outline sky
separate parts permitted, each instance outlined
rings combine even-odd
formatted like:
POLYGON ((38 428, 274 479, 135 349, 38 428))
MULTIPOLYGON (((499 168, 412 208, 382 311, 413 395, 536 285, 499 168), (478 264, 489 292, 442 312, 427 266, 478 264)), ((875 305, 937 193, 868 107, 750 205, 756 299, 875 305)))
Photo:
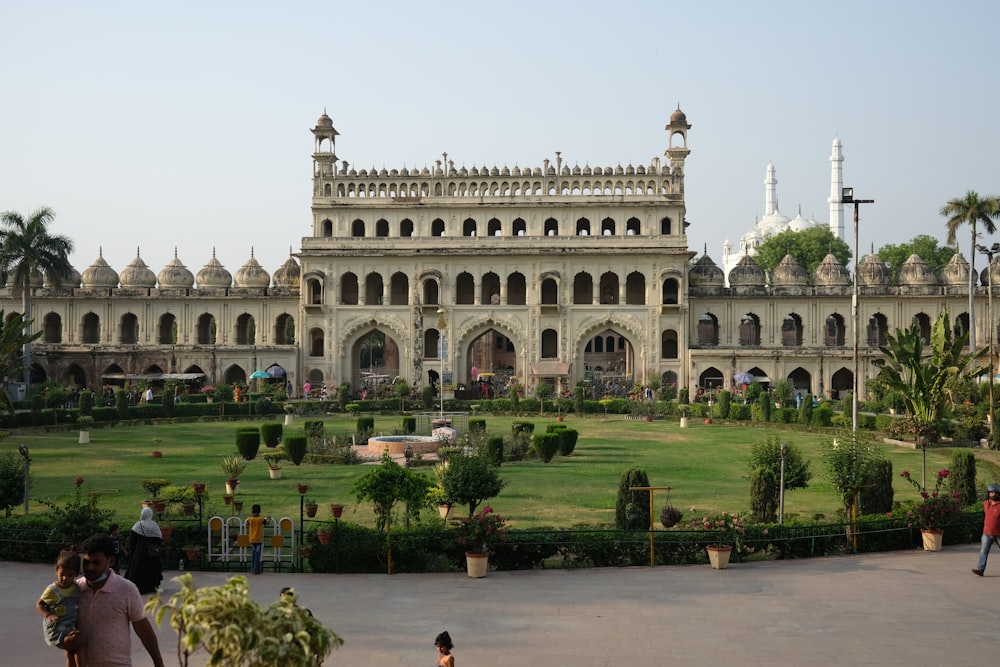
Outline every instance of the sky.
MULTIPOLYGON (((1000 142, 995 25, 1000 24, 1000 2, 963 0, 946 5, 919 0, 812 2, 629 1, 385 2, 65 2, 41 0, 0 5, 0 79, 5 100, 0 106, 0 209, 28 213, 45 205, 57 214, 51 231, 73 239, 72 263, 81 272, 100 255, 120 273, 138 253, 156 273, 176 254, 194 274, 215 255, 233 274, 253 255, 272 274, 311 231, 312 128, 325 109, 338 131, 337 155, 358 168, 430 167, 446 151, 458 166, 540 166, 558 150, 570 166, 648 165, 669 146, 664 127, 679 104, 689 121, 686 195, 689 247, 721 263, 723 240, 737 241, 764 212, 764 180, 767 163, 775 164, 780 212, 828 222, 831 141, 843 142, 845 183, 857 197, 876 201, 861 208, 860 253, 921 234, 947 237, 940 206, 972 189, 982 194, 1000 194, 995 162, 1000 142)), ((967 254, 967 234, 958 239, 967 254)))

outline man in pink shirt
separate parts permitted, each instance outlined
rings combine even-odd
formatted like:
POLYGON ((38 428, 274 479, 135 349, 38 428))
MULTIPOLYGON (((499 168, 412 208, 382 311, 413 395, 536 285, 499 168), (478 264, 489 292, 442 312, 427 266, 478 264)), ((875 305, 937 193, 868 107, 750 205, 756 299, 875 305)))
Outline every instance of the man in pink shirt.
POLYGON ((114 552, 114 545, 109 535, 96 535, 85 541, 81 548, 83 575, 77 582, 82 590, 80 602, 77 639, 88 650, 88 667, 131 667, 131 629, 133 628, 152 659, 154 667, 164 667, 154 627, 144 613, 142 598, 135 584, 112 571, 111 562, 114 552))

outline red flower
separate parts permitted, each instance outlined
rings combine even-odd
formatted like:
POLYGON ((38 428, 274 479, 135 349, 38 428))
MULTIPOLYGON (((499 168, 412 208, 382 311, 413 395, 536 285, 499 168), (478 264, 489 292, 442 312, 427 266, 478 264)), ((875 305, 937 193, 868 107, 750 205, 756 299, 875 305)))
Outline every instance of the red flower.
POLYGON ((74 483, 76 487, 80 487, 84 482, 85 481, 83 477, 81 476, 77 476, 74 481, 74 483))

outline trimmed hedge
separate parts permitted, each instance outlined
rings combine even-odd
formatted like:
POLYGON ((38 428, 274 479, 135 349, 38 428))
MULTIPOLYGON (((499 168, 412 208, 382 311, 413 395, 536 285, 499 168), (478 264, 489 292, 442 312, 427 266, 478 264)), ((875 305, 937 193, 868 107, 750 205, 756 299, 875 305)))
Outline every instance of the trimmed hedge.
POLYGON ((235 438, 237 451, 248 461, 255 459, 259 450, 261 440, 260 431, 255 427, 241 427, 236 430, 235 438))
POLYGON ((283 424, 276 422, 265 422, 260 427, 260 432, 262 440, 267 447, 276 447, 280 442, 283 432, 283 424))

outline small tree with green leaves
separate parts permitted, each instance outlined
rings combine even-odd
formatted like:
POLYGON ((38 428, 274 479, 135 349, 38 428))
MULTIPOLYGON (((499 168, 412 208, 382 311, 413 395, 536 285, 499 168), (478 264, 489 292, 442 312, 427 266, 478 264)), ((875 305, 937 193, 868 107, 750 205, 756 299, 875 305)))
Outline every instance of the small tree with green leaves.
MULTIPOLYGON (((763 468, 771 472, 777 480, 781 476, 781 443, 778 437, 772 437, 765 441, 756 443, 752 447, 748 464, 748 468, 751 473, 758 468, 763 468)), ((799 448, 794 445, 788 445, 785 460, 785 489, 789 490, 807 487, 812 475, 809 462, 805 460, 799 448)))
POLYGON ((893 481, 893 466, 890 460, 884 459, 873 462, 872 475, 870 483, 862 487, 859 492, 860 512, 865 515, 884 514, 892 510, 894 498, 893 481))
POLYGON ((649 504, 650 500, 649 491, 631 491, 630 488, 650 486, 647 473, 643 470, 636 468, 630 468, 624 472, 620 479, 615 512, 616 527, 623 530, 648 530, 650 523, 649 504))
POLYGON ((978 498, 976 483, 977 467, 975 455, 970 450, 957 450, 952 453, 950 465, 950 474, 947 479, 948 489, 949 494, 957 494, 962 507, 975 503, 978 498))
POLYGON ((539 401, 540 407, 540 414, 544 414, 544 407, 545 401, 549 399, 552 395, 553 391, 551 387, 548 383, 543 381, 536 386, 534 394, 539 401))
POLYGON ((763 523, 774 523, 777 519, 777 512, 779 501, 779 480, 769 468, 759 467, 751 471, 750 478, 750 504, 753 521, 763 523))
POLYGON ((845 514, 849 522, 848 535, 853 541, 859 500, 859 494, 862 489, 873 484, 877 466, 884 458, 882 448, 874 442, 868 433, 860 431, 844 431, 823 443, 823 456, 828 478, 839 493, 843 504, 845 514))
POLYGON ((449 464, 442 481, 446 496, 453 502, 459 505, 467 505, 469 509, 468 515, 470 519, 475 513, 478 506, 484 501, 497 496, 507 486, 507 481, 502 478, 485 444, 486 436, 482 434, 484 446, 475 448, 470 452, 459 450, 449 458, 449 464))
POLYGON ((379 465, 375 467, 355 482, 353 490, 358 501, 367 501, 373 504, 376 517, 376 528, 382 532, 390 525, 395 506, 400 502, 405 503, 410 516, 417 517, 432 482, 424 475, 399 465, 393 461, 388 451, 384 451, 379 465))
POLYGON ((24 503, 24 457, 16 456, 11 450, 0 454, 0 507, 8 518, 12 515, 12 509, 24 503))

